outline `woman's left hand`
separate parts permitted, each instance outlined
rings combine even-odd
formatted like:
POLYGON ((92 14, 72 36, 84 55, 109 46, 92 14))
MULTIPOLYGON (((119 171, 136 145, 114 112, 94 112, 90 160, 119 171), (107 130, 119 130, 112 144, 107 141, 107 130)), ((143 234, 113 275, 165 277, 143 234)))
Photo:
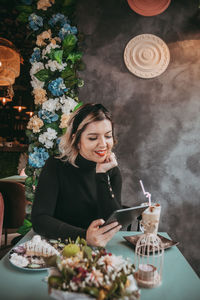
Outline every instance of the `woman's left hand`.
POLYGON ((114 235, 116 233, 120 230, 122 226, 117 222, 114 222, 108 225, 101 227, 105 222, 103 219, 98 219, 92 222, 87 230, 86 235, 86 240, 89 246, 96 246, 105 247, 106 245, 111 239, 114 235))
POLYGON ((114 153, 112 152, 108 154, 104 162, 101 163, 97 163, 96 168, 96 173, 105 173, 109 170, 117 166, 118 164, 114 153))

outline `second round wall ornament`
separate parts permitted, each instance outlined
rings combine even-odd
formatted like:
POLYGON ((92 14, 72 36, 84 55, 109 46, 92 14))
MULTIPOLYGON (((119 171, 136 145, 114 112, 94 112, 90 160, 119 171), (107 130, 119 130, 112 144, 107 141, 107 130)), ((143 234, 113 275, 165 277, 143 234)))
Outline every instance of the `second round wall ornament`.
POLYGON ((124 55, 124 60, 126 65, 130 72, 137 76, 141 78, 152 78, 156 77, 160 75, 165 71, 168 66, 170 59, 170 54, 169 49, 165 42, 160 38, 154 35, 150 34, 142 34, 135 37, 129 41, 125 48, 124 55))

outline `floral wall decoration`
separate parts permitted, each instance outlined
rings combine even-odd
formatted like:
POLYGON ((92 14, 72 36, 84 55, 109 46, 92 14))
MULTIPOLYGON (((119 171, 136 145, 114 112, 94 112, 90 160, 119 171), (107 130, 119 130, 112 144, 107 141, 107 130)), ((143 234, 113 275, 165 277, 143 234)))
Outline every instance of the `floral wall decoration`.
POLYGON ((31 65, 30 74, 31 78, 32 94, 34 98, 35 110, 34 114, 28 122, 26 134, 29 138, 28 159, 28 164, 25 170, 27 177, 25 184, 26 188, 26 197, 28 202, 24 224, 19 230, 20 234, 25 234, 31 227, 31 223, 30 216, 35 190, 41 170, 49 156, 58 154, 59 137, 66 131, 67 123, 70 113, 78 108, 82 104, 78 98, 78 88, 83 86, 83 80, 78 78, 77 71, 82 70, 84 65, 81 60, 82 54, 78 49, 81 36, 78 32, 77 27, 72 24, 75 8, 76 0, 42 0, 36 1, 26 0, 22 0, 20 5, 16 6, 19 12, 18 19, 22 22, 27 23, 30 29, 30 33, 34 43, 33 51, 30 60, 31 65))

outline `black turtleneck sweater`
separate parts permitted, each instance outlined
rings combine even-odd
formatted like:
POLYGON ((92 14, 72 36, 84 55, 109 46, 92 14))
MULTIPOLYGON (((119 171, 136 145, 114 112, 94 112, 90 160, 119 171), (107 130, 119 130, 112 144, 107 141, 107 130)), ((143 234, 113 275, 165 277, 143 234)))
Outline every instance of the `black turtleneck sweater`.
POLYGON ((51 238, 70 238, 74 239, 78 236, 85 238, 87 229, 93 220, 100 218, 107 219, 114 210, 121 208, 121 183, 122 185, 121 175, 117 166, 105 173, 96 173, 96 163, 89 161, 78 154, 76 161, 77 168, 68 162, 64 162, 59 159, 51 157, 46 161, 39 178, 32 210, 32 219, 33 229, 39 234, 51 238), (111 186, 109 184, 109 177, 111 186))

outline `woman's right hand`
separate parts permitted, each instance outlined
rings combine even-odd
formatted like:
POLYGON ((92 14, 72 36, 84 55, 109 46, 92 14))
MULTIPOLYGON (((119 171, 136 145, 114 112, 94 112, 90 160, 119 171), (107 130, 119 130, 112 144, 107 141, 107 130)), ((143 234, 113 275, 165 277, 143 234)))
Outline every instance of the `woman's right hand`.
POLYGON ((119 231, 122 226, 117 222, 114 222, 108 225, 101 227, 105 222, 103 219, 98 219, 92 222, 87 230, 86 235, 86 240, 88 244, 89 245, 94 246, 98 246, 105 247, 106 245, 111 239, 113 237, 115 233, 119 231))

